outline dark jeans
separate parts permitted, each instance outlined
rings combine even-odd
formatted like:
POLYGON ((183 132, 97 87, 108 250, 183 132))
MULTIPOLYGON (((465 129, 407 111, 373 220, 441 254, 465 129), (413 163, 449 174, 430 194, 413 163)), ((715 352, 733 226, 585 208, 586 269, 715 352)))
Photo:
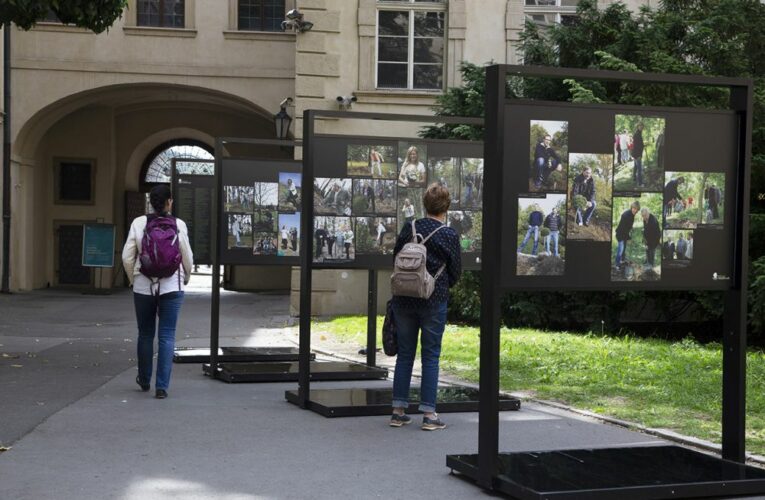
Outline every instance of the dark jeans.
POLYGON ((649 265, 654 266, 655 260, 655 253, 657 246, 651 246, 647 245, 646 248, 646 260, 649 265))
POLYGON ((409 394, 413 364, 417 348, 418 333, 422 329, 421 345, 422 373, 419 410, 423 412, 435 412, 439 370, 439 362, 442 338, 446 323, 447 301, 425 308, 404 308, 394 305, 394 319, 397 331, 398 348, 393 387, 393 407, 407 409, 409 404, 409 394))
POLYGON ((541 187, 543 183, 547 181, 547 179, 552 171, 553 171, 558 167, 559 163, 555 158, 551 158, 550 161, 551 165, 548 167, 547 163, 544 158, 540 157, 535 159, 535 174, 536 176, 534 180, 535 187, 537 188, 541 187))
POLYGON ((634 157, 633 174, 633 179, 637 184, 639 186, 643 186, 643 174, 642 157, 634 157))
POLYGON ((139 380, 144 384, 150 384, 152 375, 153 346, 155 334, 158 330, 158 350, 156 380, 155 385, 156 389, 168 390, 172 367, 177 320, 184 297, 183 290, 162 295, 158 299, 156 296, 134 293, 134 301, 139 335, 137 345, 138 367, 139 380), (159 320, 157 329, 157 317, 159 320))

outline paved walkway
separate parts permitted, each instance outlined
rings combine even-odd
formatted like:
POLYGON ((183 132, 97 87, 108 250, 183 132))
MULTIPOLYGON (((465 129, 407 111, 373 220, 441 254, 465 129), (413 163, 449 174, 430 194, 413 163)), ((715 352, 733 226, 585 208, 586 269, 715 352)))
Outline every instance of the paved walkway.
MULTIPOLYGON (((426 434, 415 425, 398 429, 387 427, 387 417, 368 417, 327 419, 284 402, 284 392, 296 384, 227 384, 202 376, 200 365, 175 365, 168 400, 157 400, 135 386, 135 328, 130 293, 122 290, 107 296, 90 296, 64 291, 43 291, 0 297, 0 445, 12 447, 0 455, 0 499, 152 500, 157 499, 318 499, 417 498, 459 499, 492 497, 468 481, 449 474, 444 462, 446 454, 477 452, 477 414, 444 414, 450 428, 426 434)), ((662 443, 660 439, 533 404, 525 404, 521 411, 501 414, 500 449, 504 451, 662 443)), ((284 328, 289 323, 287 295, 224 293, 221 304, 223 345, 288 345, 284 328)), ((188 291, 178 331, 178 345, 205 345, 209 329, 209 296, 202 288, 188 291)), ((315 383, 321 387, 390 386, 391 381, 315 383)))

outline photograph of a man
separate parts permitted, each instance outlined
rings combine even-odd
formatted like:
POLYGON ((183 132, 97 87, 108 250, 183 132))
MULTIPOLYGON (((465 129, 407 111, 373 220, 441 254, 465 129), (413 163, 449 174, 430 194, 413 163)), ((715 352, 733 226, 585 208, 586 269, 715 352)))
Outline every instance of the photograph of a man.
POLYGON ((724 174, 711 174, 707 180, 704 192, 704 201, 706 209, 704 224, 723 224, 723 213, 722 209, 723 199, 723 191, 719 186, 724 185, 724 174), (721 179, 711 177, 723 177, 721 179))
POLYGON ((668 173, 667 177, 671 178, 665 185, 663 193, 663 210, 664 226, 667 227, 667 220, 669 216, 671 216, 679 207, 678 214, 683 208, 676 205, 679 200, 682 205, 683 196, 679 192, 680 187, 685 183, 685 176, 679 176, 674 178, 668 173))
POLYGON ((614 170, 614 177, 613 188, 615 193, 642 192, 653 192, 661 190, 664 180, 664 172, 663 163, 665 144, 665 118, 643 115, 617 115, 615 117, 615 149, 620 153, 613 158, 614 170))
POLYGON ((516 256, 516 275, 529 275, 544 276, 563 275, 565 268, 565 218, 560 216, 566 205, 566 194, 548 194, 543 198, 518 198, 518 226, 516 256))
POLYGON ((529 192, 565 192, 565 171, 568 161, 568 122, 559 121, 530 120, 530 155, 531 163, 529 175, 529 192))
POLYGON ((611 281, 654 281, 660 279, 661 273, 661 262, 657 262, 656 255, 656 250, 661 248, 662 233, 659 219, 655 216, 661 211, 662 199, 662 193, 643 193, 638 197, 614 197, 614 232, 612 240, 612 252, 613 262, 611 266, 611 281))
POLYGON ((613 158, 611 154, 569 153, 569 184, 568 215, 568 226, 567 239, 574 240, 610 241, 611 237, 612 211, 612 166, 613 158))
POLYGON ((300 197, 302 181, 302 175, 299 173, 289 173, 281 172, 279 175, 279 196, 278 209, 282 212, 294 212, 300 210, 300 197))
POLYGON ((691 265, 693 258, 693 252, 694 238, 693 231, 679 230, 667 230, 663 231, 664 242, 662 248, 662 266, 666 268, 686 268, 691 265))
POLYGON ((316 178, 314 184, 314 207, 316 214, 323 215, 350 215, 352 210, 352 196, 351 192, 352 184, 351 179, 333 178, 316 178))

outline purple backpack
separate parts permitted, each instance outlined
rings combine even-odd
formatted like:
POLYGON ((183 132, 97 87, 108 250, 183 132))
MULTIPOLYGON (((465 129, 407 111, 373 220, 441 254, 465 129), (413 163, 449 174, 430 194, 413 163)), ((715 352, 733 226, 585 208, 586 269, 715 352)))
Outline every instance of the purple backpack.
POLYGON ((140 272, 148 278, 166 278, 171 276, 179 269, 182 259, 179 242, 179 236, 175 217, 169 216, 147 215, 147 221, 142 240, 140 259, 141 266, 140 272))

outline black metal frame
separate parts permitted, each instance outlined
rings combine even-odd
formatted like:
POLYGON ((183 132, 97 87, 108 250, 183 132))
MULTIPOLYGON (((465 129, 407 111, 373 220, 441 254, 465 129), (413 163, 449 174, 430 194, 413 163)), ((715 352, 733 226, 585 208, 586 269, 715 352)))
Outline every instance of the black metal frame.
MULTIPOLYGON (((498 425, 500 298, 504 289, 501 283, 501 255, 500 250, 502 222, 501 206, 503 182, 504 138, 506 83, 508 76, 528 77, 567 78, 607 81, 725 87, 731 89, 730 108, 739 115, 737 176, 735 184, 735 236, 732 248, 733 271, 725 302, 723 376, 722 454, 725 459, 744 462, 746 311, 749 186, 751 144, 753 83, 751 79, 625 72, 525 66, 493 65, 487 69, 485 148, 484 196, 482 285, 481 294, 480 394, 478 459, 475 475, 479 485, 487 489, 495 489, 498 463, 498 425)), ((306 120, 306 126, 312 126, 311 120, 306 120)))
MULTIPOLYGON (((309 355, 311 348, 311 306, 312 272, 313 268, 330 269, 334 267, 325 265, 313 266, 313 238, 304 236, 301 241, 300 260, 301 258, 299 345, 300 356, 299 367, 298 392, 296 398, 290 398, 290 402, 297 403, 302 409, 311 409, 310 394, 310 384, 311 376, 309 355)), ((319 110, 305 110, 303 118, 303 186, 308 186, 313 189, 315 175, 313 155, 316 119, 320 117, 340 119, 351 119, 427 123, 443 123, 483 125, 483 118, 443 117, 395 114, 319 110)), ((367 364, 372 367, 375 363, 376 349, 377 282, 375 269, 369 269, 367 351, 367 364)), ((313 234, 314 208, 312 202, 303 204, 301 227, 301 234, 307 235, 313 234)), ((337 266, 344 269, 350 266, 337 266)))
MULTIPOLYGON (((216 181, 214 171, 212 176, 204 175, 179 174, 177 171, 177 162, 180 161, 192 163, 211 163, 216 164, 215 160, 206 160, 195 158, 176 158, 171 158, 171 190, 176 201, 173 205, 173 214, 178 216, 178 206, 180 177, 190 177, 195 179, 206 180, 212 185, 209 189, 214 192, 216 185, 216 181)), ((207 231, 210 239, 210 249, 208 259, 200 259, 198 254, 197 249, 193 248, 194 239, 192 234, 188 235, 192 246, 192 250, 195 250, 194 255, 195 265, 212 265, 212 239, 214 236, 212 233, 212 220, 209 226, 203 229, 207 231)), ((192 226, 195 235, 201 229, 196 220, 192 226)), ((215 198, 213 194, 210 199, 211 205, 215 198)), ((210 217, 218 212, 211 210, 210 217)))

